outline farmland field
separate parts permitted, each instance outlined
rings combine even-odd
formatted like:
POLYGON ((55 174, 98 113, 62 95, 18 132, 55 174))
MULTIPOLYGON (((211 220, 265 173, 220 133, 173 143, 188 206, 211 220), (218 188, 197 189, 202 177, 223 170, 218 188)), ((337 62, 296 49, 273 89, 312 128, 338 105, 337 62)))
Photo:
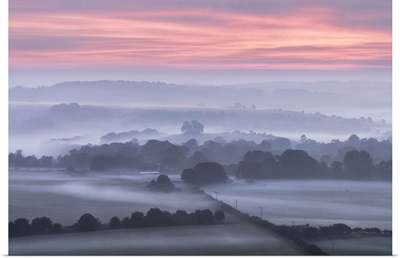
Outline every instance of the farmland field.
POLYGON ((261 180, 251 183, 241 180, 235 180, 231 184, 215 186, 209 186, 204 189, 213 196, 218 192, 218 199, 235 207, 237 199, 239 210, 254 216, 260 216, 262 206, 263 218, 278 225, 309 224, 313 226, 324 226, 342 222, 352 227, 377 227, 381 229, 392 229, 392 187, 391 182, 353 181, 296 180, 261 180))
POLYGON ((26 254, 35 255, 150 255, 273 255, 287 255, 304 254, 305 252, 293 243, 276 235, 271 231, 246 223, 236 223, 234 224, 227 224, 203 226, 186 226, 120 230, 113 230, 84 233, 71 233, 58 235, 46 236, 23 237, 10 239, 9 248, 9 253, 15 255, 22 255, 26 254))
POLYGON ((327 240, 312 242, 317 245, 322 249, 329 254, 340 255, 392 255, 392 237, 360 237, 362 238, 344 239, 327 240))
MULTIPOLYGON (((129 171, 111 171, 102 173, 84 172, 69 172, 57 170, 10 169, 9 174, 9 219, 26 218, 30 220, 37 217, 46 216, 63 225, 73 225, 83 213, 90 213, 99 218, 104 223, 108 223, 111 217, 116 216, 122 218, 128 216, 134 211, 145 212, 153 207, 174 212, 179 209, 191 212, 197 209, 218 210, 217 203, 203 194, 190 192, 180 180, 178 173, 169 176, 182 191, 170 193, 155 193, 146 189, 146 184, 153 179, 152 175, 129 171)), ((80 254, 84 255, 109 254, 166 254, 182 255, 221 254, 227 255, 242 254, 266 254, 277 255, 304 254, 306 252, 290 241, 280 237, 271 231, 246 222, 228 213, 223 225, 167 227, 123 230, 111 230, 88 233, 69 233, 60 235, 23 237, 10 239, 9 254, 62 254, 69 255, 80 254)), ((378 227, 382 229, 392 229, 391 206, 391 182, 371 182, 302 180, 294 181, 270 180, 251 182, 233 179, 232 183, 203 187, 209 194, 235 207, 237 199, 239 210, 254 216, 261 216, 261 206, 264 218, 276 224, 296 225, 308 223, 313 226, 331 225, 337 223, 345 223, 352 227, 378 227)), ((348 254, 391 254, 391 237, 385 238, 360 238, 337 240, 337 253, 348 254)), ((314 242, 329 254, 331 241, 314 242)))
POLYGON ((216 210, 215 203, 211 200, 207 199, 204 195, 187 192, 166 193, 162 194, 149 191, 145 188, 148 182, 153 179, 153 175, 143 175, 126 171, 103 173, 84 172, 80 173, 69 173, 64 171, 50 170, 25 170, 10 170, 9 177, 9 219, 26 218, 30 220, 37 217, 47 216, 55 222, 65 225, 72 225, 85 213, 90 213, 99 218, 104 223, 108 223, 111 217, 116 216, 122 218, 129 215, 135 211, 145 212, 154 207, 172 212, 181 209, 191 212, 197 209, 207 209, 216 210))

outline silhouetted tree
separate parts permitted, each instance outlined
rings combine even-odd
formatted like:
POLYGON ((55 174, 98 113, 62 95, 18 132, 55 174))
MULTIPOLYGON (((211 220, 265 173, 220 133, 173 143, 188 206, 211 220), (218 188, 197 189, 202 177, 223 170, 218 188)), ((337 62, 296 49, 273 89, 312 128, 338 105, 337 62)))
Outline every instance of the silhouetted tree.
POLYGON ((344 158, 343 162, 346 174, 351 178, 370 178, 373 170, 373 162, 368 152, 364 151, 353 150, 348 152, 347 152, 344 158))
POLYGON ((221 221, 225 219, 225 213, 221 210, 217 210, 214 214, 213 218, 218 221, 221 221))
POLYGON ((191 154, 192 153, 193 153, 199 149, 199 147, 198 143, 195 139, 191 139, 189 140, 182 145, 188 148, 189 148, 191 154))
POLYGON ((106 157, 103 155, 99 156, 97 156, 93 158, 90 162, 90 169, 96 171, 101 171, 105 170, 106 164, 106 157))
POLYGON ((157 177, 157 180, 153 180, 149 183, 147 187, 152 190, 166 192, 174 191, 178 190, 176 189, 174 184, 167 175, 163 174, 157 177))
POLYGON ((52 227, 51 232, 55 234, 61 233, 63 228, 62 227, 59 223, 54 223, 52 227))
POLYGON ((116 217, 112 217, 110 220, 109 224, 111 228, 116 229, 120 228, 121 226, 121 222, 119 218, 115 216, 116 217))
POLYGON ((144 214, 141 212, 140 212, 137 211, 132 213, 130 218, 129 220, 130 224, 134 227, 139 227, 144 225, 144 214))
POLYGON ((333 177, 338 178, 343 177, 344 175, 344 170, 343 165, 342 163, 338 161, 334 161, 330 166, 331 174, 333 177))
POLYGON ((193 213, 191 215, 194 223, 197 224, 209 224, 213 223, 213 213, 208 209, 204 209, 206 210, 197 210, 193 213))
POLYGON ((225 170, 222 165, 214 162, 203 162, 205 163, 200 163, 196 165, 193 169, 184 169, 181 175, 181 179, 186 183, 199 184, 218 183, 222 183, 228 180, 225 170))
POLYGON ((146 214, 146 218, 151 226, 161 225, 165 224, 165 216, 163 212, 158 208, 151 208, 146 214))
POLYGON ((291 148, 291 143, 289 139, 282 137, 278 137, 272 141, 271 144, 271 148, 277 150, 286 150, 291 148))
POLYGON ((347 235, 351 233, 352 229, 348 225, 341 223, 336 223, 338 224, 333 224, 332 227, 334 234, 341 235, 347 235))
POLYGON ((276 161, 274 157, 270 152, 256 151, 248 151, 243 158, 243 161, 240 161, 238 167, 237 176, 241 178, 260 178, 275 177, 279 169, 276 161))
POLYGON ((279 163, 281 167, 282 171, 282 177, 300 178, 309 177, 314 177, 318 176, 318 172, 320 171, 320 166, 318 162, 307 154, 305 151, 299 150, 294 150, 288 149, 282 153, 279 159, 279 163))
POLYGON ((191 217, 186 211, 182 210, 178 210, 173 214, 172 215, 172 220, 174 224, 179 225, 187 225, 192 223, 192 221, 191 217))
POLYGON ((204 125, 197 121, 198 120, 194 120, 190 122, 186 121, 183 124, 181 128, 181 131, 186 134, 199 134, 203 132, 204 130, 204 125))
POLYGON ((121 222, 121 227, 123 228, 127 228, 131 227, 131 225, 130 218, 128 217, 126 217, 122 219, 121 222))
POLYGON ((86 213, 80 217, 76 225, 76 228, 80 231, 92 231, 98 229, 101 223, 98 218, 96 218, 92 215, 88 213, 86 213))
POLYGON ((192 126, 190 122, 188 121, 184 121, 184 122, 181 128, 181 132, 186 133, 190 133, 192 130, 192 126))
POLYGON ((392 161, 391 159, 387 161, 381 161, 376 167, 376 172, 378 177, 385 179, 392 180, 392 161))
POLYGON ((32 220, 31 225, 33 231, 38 233, 42 233, 51 232, 51 230, 53 225, 52 220, 46 217, 39 217, 41 218, 36 218, 32 220))
POLYGON ((24 218, 19 218, 14 221, 14 229, 15 235, 26 235, 31 232, 31 227, 28 220, 24 218))
POLYGON ((18 233, 14 223, 13 222, 9 222, 8 227, 9 237, 13 237, 17 235, 18 233))
POLYGON ((197 165, 199 163, 207 162, 208 160, 201 151, 195 151, 193 155, 188 158, 187 163, 187 167, 193 167, 197 165))

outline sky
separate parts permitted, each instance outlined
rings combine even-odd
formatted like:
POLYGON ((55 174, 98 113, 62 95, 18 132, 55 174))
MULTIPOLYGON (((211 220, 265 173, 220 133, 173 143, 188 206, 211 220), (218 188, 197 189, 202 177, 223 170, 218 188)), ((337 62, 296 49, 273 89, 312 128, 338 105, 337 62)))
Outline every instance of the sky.
POLYGON ((366 80, 391 81, 392 49, 392 2, 387 0, 279 0, 154 0, 150 1, 142 0, 11 0, 9 4, 9 87, 20 85, 32 87, 40 85, 49 85, 64 81, 110 79, 160 81, 179 83, 224 84, 271 81, 366 80))

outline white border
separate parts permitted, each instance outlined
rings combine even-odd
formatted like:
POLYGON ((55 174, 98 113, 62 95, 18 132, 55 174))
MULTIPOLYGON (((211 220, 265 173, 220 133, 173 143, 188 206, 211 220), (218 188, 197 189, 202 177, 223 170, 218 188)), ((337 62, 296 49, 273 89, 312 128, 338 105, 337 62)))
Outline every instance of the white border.
POLYGON ((0 214, 1 218, 0 231, 0 254, 8 254, 8 1, 4 0, 0 2, 0 74, 0 106, 0 116, 1 120, 0 127, 1 136, 0 159, 0 179, 1 183, 0 188, 0 195, 2 207, 0 214))
POLYGON ((399 89, 398 89, 400 81, 398 74, 400 68, 399 61, 399 55, 400 33, 399 29, 400 19, 399 15, 400 5, 399 1, 392 1, 392 16, 393 38, 392 42, 393 56, 392 75, 393 73, 392 86, 392 117, 393 125, 392 129, 393 149, 393 153, 392 157, 393 163, 393 167, 392 174, 393 172, 392 195, 392 228, 393 232, 392 247, 392 251, 393 255, 400 255, 400 248, 398 245, 400 242, 398 230, 399 230, 399 208, 398 201, 397 197, 399 196, 398 184, 400 176, 399 177, 398 171, 399 165, 398 160, 395 159, 395 155, 399 153, 399 141, 397 136, 399 131, 399 118, 397 114, 399 109, 399 103, 395 101, 399 96, 399 89))

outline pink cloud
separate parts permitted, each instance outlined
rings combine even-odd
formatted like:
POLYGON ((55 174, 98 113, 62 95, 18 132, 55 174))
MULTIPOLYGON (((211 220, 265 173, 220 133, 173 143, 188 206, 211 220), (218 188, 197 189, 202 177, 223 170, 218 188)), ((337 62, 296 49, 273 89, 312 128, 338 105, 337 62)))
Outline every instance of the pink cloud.
POLYGON ((263 15, 258 13, 223 11, 211 8, 194 9, 186 8, 177 10, 167 9, 127 11, 121 10, 112 12, 107 10, 64 12, 58 9, 51 12, 10 12, 10 67, 15 69, 44 68, 109 67, 116 68, 134 68, 139 67, 156 68, 253 69, 345 69, 368 68, 390 68, 391 52, 391 32, 387 30, 346 26, 335 22, 335 9, 320 6, 312 7, 304 6, 284 13, 263 15))

